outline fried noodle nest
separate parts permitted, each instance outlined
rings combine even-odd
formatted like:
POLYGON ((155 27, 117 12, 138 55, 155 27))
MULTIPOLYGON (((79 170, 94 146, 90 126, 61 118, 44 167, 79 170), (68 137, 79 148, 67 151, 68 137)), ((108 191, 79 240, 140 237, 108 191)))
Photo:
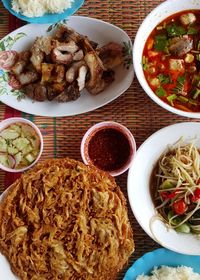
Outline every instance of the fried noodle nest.
POLYGON ((0 250, 8 259, 14 272, 23 280, 47 280, 88 279, 108 280, 116 279, 117 272, 124 266, 134 249, 134 244, 131 227, 127 217, 126 202, 124 196, 116 184, 114 179, 106 173, 85 165, 77 161, 66 158, 47 160, 39 164, 32 169, 22 175, 4 194, 0 204, 0 250))

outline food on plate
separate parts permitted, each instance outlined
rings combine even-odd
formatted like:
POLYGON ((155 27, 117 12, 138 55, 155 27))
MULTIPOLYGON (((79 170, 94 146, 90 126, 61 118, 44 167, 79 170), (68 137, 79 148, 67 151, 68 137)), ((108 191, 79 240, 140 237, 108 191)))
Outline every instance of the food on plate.
POLYGON ((12 185, 4 195, 0 203, 0 250, 9 260, 13 272, 22 280, 47 279, 66 279, 109 280, 116 279, 117 272, 124 266, 134 249, 132 230, 128 218, 125 198, 112 177, 108 174, 93 167, 89 167, 77 161, 66 159, 50 159, 38 164, 23 175, 12 185))
POLYGON ((200 10, 192 10, 190 11, 183 11, 167 18, 156 26, 146 41, 143 53, 143 68, 146 79, 153 92, 162 100, 166 103, 180 110, 191 112, 200 112, 200 32, 200 10))
POLYGON ((0 132, 0 163, 4 166, 13 169, 21 169, 26 167, 33 163, 37 158, 40 151, 40 145, 41 145, 39 136, 33 127, 28 124, 20 122, 15 123, 11 124, 1 131, 0 132))
POLYGON ((113 128, 104 128, 97 131, 91 138, 88 144, 88 154, 90 159, 95 166, 102 170, 107 171, 112 171, 117 170, 124 166, 127 162, 130 156, 131 150, 130 144, 126 136, 120 131, 113 128))
POLYGON ((37 101, 52 100, 60 102, 65 102, 78 99, 82 91, 85 87, 89 93, 95 95, 101 92, 114 81, 115 72, 112 69, 123 62, 123 47, 117 43, 111 42, 101 47, 97 48, 97 44, 91 41, 86 37, 79 34, 70 28, 64 25, 60 25, 54 35, 38 37, 35 41, 30 50, 25 51, 18 53, 15 51, 4 51, 0 52, 0 67, 9 71, 9 85, 15 89, 19 89, 32 99, 37 101))
POLYGON ((38 17, 42 16, 47 13, 61 13, 66 9, 71 8, 71 6, 73 2, 73 0, 58 0, 60 1, 54 0, 41 0, 43 1, 35 0, 12 0, 12 8, 15 12, 23 14, 24 16, 31 17, 38 17))
POLYGON ((181 139, 179 142, 168 149, 160 158, 153 171, 150 187, 153 201, 161 219, 166 223, 169 228, 173 228, 178 232, 200 234, 200 151, 193 142, 187 144, 183 144, 181 139))
POLYGON ((150 275, 151 276, 142 275, 140 275, 135 279, 138 280, 176 280, 200 280, 200 274, 197 273, 193 271, 194 270, 190 267, 184 266, 174 267, 166 266, 162 266, 159 268, 155 267, 152 271, 150 275))

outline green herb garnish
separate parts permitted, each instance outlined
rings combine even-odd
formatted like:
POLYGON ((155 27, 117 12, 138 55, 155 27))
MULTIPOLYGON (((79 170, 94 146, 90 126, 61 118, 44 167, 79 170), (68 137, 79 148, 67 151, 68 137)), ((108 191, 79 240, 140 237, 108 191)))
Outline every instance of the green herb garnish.
POLYGON ((173 94, 169 96, 168 95, 167 100, 171 103, 172 107, 174 105, 173 102, 176 98, 177 100, 177 95, 175 94, 173 94))
POLYGON ((158 34, 160 35, 156 35, 155 38, 154 45, 154 49, 157 51, 162 51, 166 50, 168 43, 167 36, 164 34, 158 34))
POLYGON ((186 103, 190 100, 189 99, 183 96, 177 96, 177 99, 182 102, 185 103, 186 103))
POLYGON ((148 58, 144 56, 142 58, 142 65, 144 70, 147 70, 148 66, 148 58))
POLYGON ((158 97, 162 97, 166 96, 166 92, 162 86, 160 87, 156 90, 156 93, 158 97))
POLYGON ((193 98, 192 96, 193 99, 197 99, 200 94, 200 89, 199 88, 195 88, 192 92, 192 94, 193 98))
POLYGON ((177 83, 175 87, 172 91, 177 94, 182 94, 184 90, 184 85, 186 78, 186 77, 184 74, 183 76, 179 76, 177 80, 177 83))
POLYGON ((171 83, 171 79, 170 75, 160 74, 159 73, 158 78, 161 84, 167 84, 171 83))
POLYGON ((194 35, 198 33, 198 31, 194 26, 190 26, 188 29, 187 34, 190 35, 194 35))
POLYGON ((172 37, 179 36, 187 34, 187 32, 184 27, 178 25, 174 23, 171 24, 166 26, 166 29, 169 37, 172 37))

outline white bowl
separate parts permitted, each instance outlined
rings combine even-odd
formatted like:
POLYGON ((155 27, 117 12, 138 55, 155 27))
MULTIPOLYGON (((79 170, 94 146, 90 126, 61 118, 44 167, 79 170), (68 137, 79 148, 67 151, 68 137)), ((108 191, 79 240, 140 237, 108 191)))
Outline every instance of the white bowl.
POLYGON ((119 123, 110 121, 104 121, 106 122, 101 122, 94 125, 86 132, 82 139, 81 146, 81 155, 84 163, 89 165, 93 164, 89 156, 88 149, 88 145, 91 139, 95 134, 96 132, 101 130, 104 129, 111 128, 116 130, 120 132, 125 136, 129 143, 130 149, 130 153, 128 158, 125 164, 120 168, 116 170, 111 171, 107 172, 112 176, 118 176, 127 171, 131 164, 136 152, 136 145, 135 140, 132 134, 129 130, 129 129, 119 123))
POLYGON ((164 128, 151 135, 139 148, 134 158, 128 174, 128 196, 130 205, 137 220, 141 226, 148 235, 162 246, 177 252, 190 255, 200 255, 200 240, 192 234, 177 233, 174 229, 167 230, 166 225, 161 221, 157 219, 153 222, 152 217, 155 217, 156 211, 150 193, 150 179, 154 167, 161 155, 166 149, 168 145, 173 144, 182 137, 187 142, 195 138, 198 140, 194 143, 200 148, 200 123, 194 122, 186 122, 172 125, 164 128))
POLYGON ((33 162, 29 165, 26 167, 19 169, 14 169, 6 167, 0 163, 0 169, 1 169, 8 172, 16 173, 23 172, 28 169, 32 167, 32 166, 36 164, 36 163, 39 159, 40 158, 43 151, 43 138, 41 133, 38 127, 32 122, 24 118, 16 117, 12 117, 14 118, 9 118, 4 120, 0 122, 0 131, 4 130, 6 128, 10 125, 16 123, 24 123, 29 125, 34 129, 38 136, 40 140, 40 150, 37 157, 34 162, 33 162))
POLYGON ((142 56, 145 43, 150 34, 155 27, 166 18, 176 13, 186 10, 200 10, 200 0, 182 0, 184 1, 176 0, 169 0, 164 2, 155 8, 145 19, 141 25, 136 35, 133 48, 133 59, 134 69, 137 77, 140 84, 144 90, 149 96, 149 97, 159 105, 169 111, 173 113, 187 117, 196 118, 200 118, 200 113, 190 112, 183 111, 175 108, 169 105, 164 102, 158 97, 156 95, 149 86, 144 75, 142 64, 142 56))

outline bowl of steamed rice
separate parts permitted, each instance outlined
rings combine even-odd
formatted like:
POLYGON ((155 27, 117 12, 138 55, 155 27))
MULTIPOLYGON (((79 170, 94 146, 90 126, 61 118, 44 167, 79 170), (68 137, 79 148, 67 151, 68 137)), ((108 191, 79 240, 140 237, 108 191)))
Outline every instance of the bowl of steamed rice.
POLYGON ((22 20, 33 23, 54 23, 65 19, 75 13, 83 4, 84 0, 43 0, 44 1, 36 0, 2 0, 5 8, 11 13, 22 20))
POLYGON ((191 256, 183 254, 176 253, 172 251, 162 248, 153 251, 145 254, 133 263, 131 267, 127 271, 125 275, 123 280, 184 280, 200 280, 200 265, 199 267, 200 260, 200 256, 191 256))

